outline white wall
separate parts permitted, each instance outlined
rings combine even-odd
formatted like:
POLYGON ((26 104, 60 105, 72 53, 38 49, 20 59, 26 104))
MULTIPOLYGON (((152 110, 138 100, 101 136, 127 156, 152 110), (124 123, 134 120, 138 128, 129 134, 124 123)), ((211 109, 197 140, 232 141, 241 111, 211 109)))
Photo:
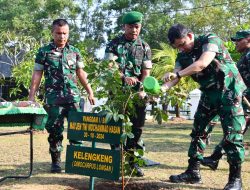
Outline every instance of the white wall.
POLYGON ((107 100, 107 98, 97 99, 95 99, 95 105, 92 106, 89 102, 87 98, 83 97, 82 97, 84 100, 84 112, 89 112, 93 109, 92 108, 102 105, 104 105, 107 100))
POLYGON ((199 89, 194 89, 196 90, 191 91, 189 95, 190 99, 190 105, 191 103, 190 110, 190 119, 194 119, 194 115, 198 106, 199 100, 200 100, 201 92, 199 89))

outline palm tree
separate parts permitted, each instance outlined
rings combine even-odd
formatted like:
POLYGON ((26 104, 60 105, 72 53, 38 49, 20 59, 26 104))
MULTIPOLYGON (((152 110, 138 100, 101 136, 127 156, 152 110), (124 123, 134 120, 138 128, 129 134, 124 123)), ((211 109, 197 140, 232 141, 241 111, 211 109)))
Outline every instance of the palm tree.
POLYGON ((153 65, 152 74, 151 72, 152 76, 153 76, 159 80, 163 77, 166 72, 171 71, 174 69, 175 62, 177 55, 177 51, 169 46, 168 44, 164 43, 160 43, 160 45, 161 49, 154 49, 152 50, 153 54, 153 61, 155 64, 153 65))
MULTIPOLYGON (((166 43, 161 43, 160 45, 161 49, 153 49, 153 61, 154 63, 152 71, 152 76, 153 76, 159 80, 163 77, 166 72, 172 72, 174 68, 177 55, 178 52, 166 43)), ((164 108, 165 110, 170 102, 172 107, 175 107, 175 111, 176 117, 180 117, 180 109, 186 100, 188 96, 189 92, 196 88, 197 88, 197 84, 189 77, 185 77, 181 79, 181 80, 177 85, 169 90, 165 97, 161 98, 165 101, 161 102, 163 106, 163 110, 164 108)))

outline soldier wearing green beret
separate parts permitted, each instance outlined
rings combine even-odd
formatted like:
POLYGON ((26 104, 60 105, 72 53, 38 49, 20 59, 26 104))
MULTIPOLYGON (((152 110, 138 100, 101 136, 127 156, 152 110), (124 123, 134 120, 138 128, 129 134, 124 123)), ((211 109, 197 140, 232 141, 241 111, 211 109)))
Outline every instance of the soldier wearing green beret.
POLYGON ((142 22, 143 14, 139 12, 135 11, 132 11, 127 13, 123 16, 122 21, 122 23, 125 24, 141 24, 142 22))
MULTIPOLYGON (((105 59, 115 61, 120 71, 120 76, 122 81, 124 85, 134 86, 134 90, 138 91, 139 96, 142 100, 145 96, 145 92, 138 86, 146 77, 150 75, 150 71, 152 67, 151 56, 151 51, 149 46, 146 42, 141 39, 140 35, 142 24, 143 15, 140 12, 132 11, 125 14, 122 19, 124 34, 115 38, 110 42, 108 44, 105 51, 105 59)), ((135 116, 131 116, 130 119, 133 124, 132 128, 132 132, 134 135, 133 139, 128 138, 127 143, 125 149, 130 151, 139 147, 141 147, 138 143, 142 133, 142 128, 144 125, 146 113, 146 106, 144 102, 144 106, 135 104, 135 116)), ((135 169, 136 175, 140 177, 144 175, 142 171, 136 163, 131 159, 130 165, 132 169, 135 169)))

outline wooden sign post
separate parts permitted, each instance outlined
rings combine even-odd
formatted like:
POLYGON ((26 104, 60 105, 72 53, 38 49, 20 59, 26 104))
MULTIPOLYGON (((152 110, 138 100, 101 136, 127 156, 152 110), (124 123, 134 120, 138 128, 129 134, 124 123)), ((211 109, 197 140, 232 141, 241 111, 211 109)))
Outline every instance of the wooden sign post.
POLYGON ((95 144, 97 142, 113 144, 120 144, 120 139, 122 132, 122 120, 116 122, 112 120, 107 123, 104 116, 100 115, 96 113, 74 112, 70 112, 69 115, 68 132, 67 137, 69 140, 82 141, 92 141, 92 147, 87 147, 76 145, 67 145, 65 172, 67 173, 71 173, 90 176, 90 189, 93 190, 94 188, 94 177, 97 177, 114 180, 118 180, 120 176, 120 150, 113 150, 97 148, 95 144))

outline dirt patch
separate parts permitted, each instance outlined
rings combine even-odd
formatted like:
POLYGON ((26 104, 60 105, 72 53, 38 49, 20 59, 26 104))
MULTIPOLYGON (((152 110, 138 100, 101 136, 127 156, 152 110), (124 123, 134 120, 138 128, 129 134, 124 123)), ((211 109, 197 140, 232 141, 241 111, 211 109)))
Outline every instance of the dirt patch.
POLYGON ((172 121, 176 123, 182 122, 186 121, 186 119, 182 117, 172 117, 171 120, 172 121))
MULTIPOLYGON (((154 181, 132 178, 134 179, 129 180, 129 183, 125 185, 125 190, 162 190, 173 189, 177 190, 177 188, 170 185, 172 184, 166 182, 160 181, 154 181)), ((97 184, 95 187, 96 190, 105 190, 109 189, 116 190, 120 190, 122 189, 122 185, 120 184, 116 184, 109 182, 102 182, 101 184, 97 184)))

